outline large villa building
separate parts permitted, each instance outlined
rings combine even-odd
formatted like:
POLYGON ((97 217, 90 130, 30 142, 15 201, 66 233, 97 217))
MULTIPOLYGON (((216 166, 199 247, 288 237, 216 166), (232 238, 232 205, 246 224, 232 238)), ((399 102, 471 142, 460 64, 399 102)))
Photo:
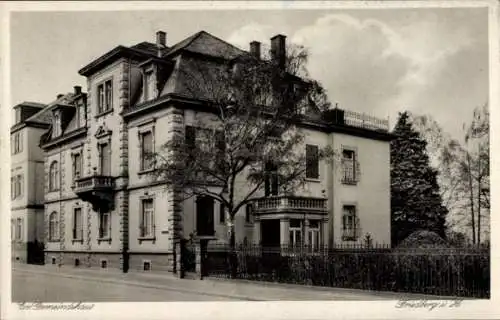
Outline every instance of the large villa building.
MULTIPOLYGON (((195 125, 195 119, 210 115, 203 107, 202 99, 185 90, 185 76, 192 61, 215 61, 219 59, 232 59, 245 52, 203 30, 176 44, 168 46, 165 32, 156 33, 156 43, 143 42, 130 47, 118 46, 88 64, 78 72, 87 79, 87 94, 79 87, 46 105, 23 103, 14 109, 21 114, 11 131, 14 139, 12 161, 13 200, 12 205, 13 257, 23 257, 23 244, 36 238, 45 243, 45 263, 137 270, 151 269, 172 271, 174 267, 174 251, 178 242, 193 235, 214 237, 217 242, 227 242, 226 218, 221 215, 221 205, 209 198, 182 199, 160 181, 152 182, 149 173, 154 169, 144 155, 157 149, 178 132, 186 132, 195 125)), ((283 195, 267 190, 237 214, 235 219, 236 241, 273 246, 297 244, 303 242, 312 247, 363 242, 367 235, 376 243, 390 245, 390 158, 388 122, 345 110, 336 109, 336 116, 306 127, 304 150, 313 153, 326 145, 341 151, 342 166, 320 161, 309 164, 307 184, 293 195, 283 195)), ((271 39, 271 45, 278 53, 285 54, 285 36, 278 35, 271 39)), ((249 54, 260 55, 260 43, 252 42, 249 54)))

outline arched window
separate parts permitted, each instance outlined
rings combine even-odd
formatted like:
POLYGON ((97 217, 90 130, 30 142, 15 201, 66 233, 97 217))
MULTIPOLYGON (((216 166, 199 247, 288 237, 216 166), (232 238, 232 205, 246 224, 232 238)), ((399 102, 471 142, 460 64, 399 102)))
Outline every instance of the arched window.
POLYGON ((50 166, 49 177, 49 191, 53 191, 58 190, 59 186, 59 170, 58 163, 57 161, 53 161, 50 166))
POLYGON ((59 240, 59 224, 57 212, 52 212, 49 217, 49 240, 55 241, 53 240, 59 240))

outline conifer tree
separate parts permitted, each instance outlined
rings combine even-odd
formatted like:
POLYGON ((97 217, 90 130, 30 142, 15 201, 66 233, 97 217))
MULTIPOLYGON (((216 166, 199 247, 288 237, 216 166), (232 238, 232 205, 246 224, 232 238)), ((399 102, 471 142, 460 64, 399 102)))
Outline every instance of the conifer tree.
POLYGON ((438 172, 430 166, 429 158, 426 152, 426 142, 413 127, 408 112, 399 113, 399 118, 393 132, 397 136, 391 143, 391 222, 392 244, 396 245, 414 231, 421 230, 433 231, 445 238, 445 225, 447 210, 442 204, 437 177, 438 172))

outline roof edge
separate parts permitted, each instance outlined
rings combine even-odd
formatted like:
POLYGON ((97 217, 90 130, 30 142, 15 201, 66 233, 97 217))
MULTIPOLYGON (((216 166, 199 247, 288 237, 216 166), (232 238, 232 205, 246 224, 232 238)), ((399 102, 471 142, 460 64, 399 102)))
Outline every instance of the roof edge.
POLYGON ((83 76, 89 76, 98 69, 120 57, 124 56, 129 57, 152 57, 153 55, 146 52, 142 50, 132 48, 121 45, 118 46, 99 57, 80 69, 78 73, 83 76))

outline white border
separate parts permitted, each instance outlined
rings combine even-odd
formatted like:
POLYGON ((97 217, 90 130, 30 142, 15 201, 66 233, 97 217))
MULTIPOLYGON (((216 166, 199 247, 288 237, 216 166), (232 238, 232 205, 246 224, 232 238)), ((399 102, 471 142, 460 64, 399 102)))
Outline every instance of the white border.
MULTIPOLYGON (((375 319, 402 318, 412 319, 431 318, 451 319, 486 318, 494 319, 500 312, 497 301, 496 289, 500 285, 498 277, 492 277, 492 296, 490 301, 465 301, 462 307, 453 309, 435 309, 431 311, 423 309, 396 309, 394 301, 382 302, 247 302, 215 302, 127 303, 99 303, 90 311, 55 312, 45 311, 20 311, 16 305, 9 303, 11 298, 10 260, 9 221, 10 203, 9 197, 10 153, 10 83, 10 30, 9 13, 15 11, 117 11, 140 10, 193 10, 258 9, 262 10, 275 9, 283 10, 300 9, 384 9, 388 8, 489 7, 490 98, 492 159, 491 164, 491 194, 499 194, 497 188, 500 170, 494 146, 500 146, 500 142, 496 132, 500 118, 497 114, 499 86, 498 1, 395 1, 385 2, 379 1, 367 2, 363 1, 351 2, 344 1, 330 2, 316 1, 312 2, 296 1, 292 2, 250 1, 232 2, 228 1, 208 2, 210 1, 169 2, 0 2, 1 24, 1 65, 3 85, 0 89, 0 93, 4 93, 0 110, 2 134, 0 139, 1 157, 0 173, 2 179, 0 196, 1 210, 1 258, 1 280, 2 287, 0 299, 2 308, 1 319, 65 319, 70 317, 74 319, 111 319, 163 319, 167 318, 182 319, 208 318, 221 319, 257 319, 264 318, 287 319, 367 318, 375 319)), ((493 196, 491 220, 492 238, 491 275, 497 274, 499 253, 496 253, 498 218, 496 214, 497 202, 493 196)))

